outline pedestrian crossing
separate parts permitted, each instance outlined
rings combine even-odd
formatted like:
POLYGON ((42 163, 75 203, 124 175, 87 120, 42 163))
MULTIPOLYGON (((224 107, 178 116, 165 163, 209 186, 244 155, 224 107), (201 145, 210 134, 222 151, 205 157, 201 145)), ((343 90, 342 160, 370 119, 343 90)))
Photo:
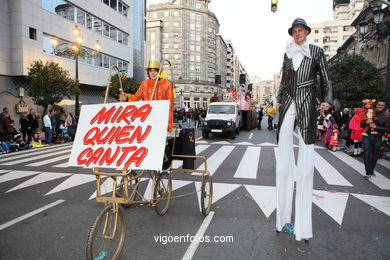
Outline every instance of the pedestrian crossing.
MULTIPOLYGON (((261 179, 262 171, 261 157, 270 151, 268 147, 273 148, 276 157, 276 145, 269 143, 265 143, 253 145, 245 145, 241 143, 230 143, 225 141, 219 142, 202 142, 198 141, 196 147, 196 154, 201 155, 207 153, 207 167, 212 176, 225 164, 228 157, 238 152, 242 154, 234 169, 229 173, 224 173, 224 175, 233 175, 233 179, 245 179, 250 180, 261 179), (240 147, 244 147, 245 151, 239 150, 240 147)), ((27 167, 32 170, 43 166, 47 166, 60 169, 63 168, 69 168, 67 161, 71 150, 72 144, 66 144, 19 152, 14 154, 8 154, 0 156, 0 170, 2 166, 22 166, 27 167)), ((327 184, 332 185, 350 187, 354 186, 340 171, 340 170, 325 158, 323 153, 320 149, 315 149, 315 168, 321 177, 327 184)), ((350 156, 343 152, 331 152, 325 151, 336 160, 340 160, 355 172, 363 176, 365 175, 364 163, 350 156)), ((375 172, 376 176, 368 180, 382 190, 390 190, 390 180, 377 170, 375 172)), ((390 170, 390 162, 382 159, 378 161, 382 172, 384 167, 386 173, 390 170)), ((174 168, 182 168, 182 161, 174 160, 172 166, 174 168)), ((197 170, 203 170, 205 165, 198 163, 197 170)), ((276 160, 268 160, 266 164, 271 164, 275 166, 276 160)), ((201 174, 195 173, 191 174, 197 176, 201 174)))
MULTIPOLYGON (((344 192, 338 192, 330 190, 320 190, 314 189, 313 192, 312 202, 323 211, 339 225, 342 225, 343 220, 348 201, 350 196, 354 196, 363 202, 375 208, 390 217, 390 197, 379 196, 344 192)), ((95 175, 46 172, 30 171, 2 171, 0 178, 0 184, 9 181, 27 177, 31 178, 6 191, 6 193, 13 192, 25 188, 51 181, 62 179, 62 182, 45 194, 44 196, 49 196, 67 190, 72 190, 72 188, 95 181, 95 175)), ((213 203, 214 205, 227 196, 235 192, 240 188, 244 188, 247 193, 247 197, 255 202, 266 218, 269 218, 276 208, 276 187, 272 186, 235 184, 229 183, 219 183, 213 183, 213 203)), ((200 192, 201 182, 197 181, 172 180, 172 186, 173 196, 175 196, 175 191, 181 188, 186 187, 195 191, 200 211, 201 211, 200 205, 201 196, 200 192)), ((103 178, 104 180, 100 187, 102 195, 108 195, 112 192, 113 182, 113 178, 103 178)), ((152 185, 152 179, 143 177, 140 181, 145 183, 146 188, 144 194, 145 199, 151 199, 152 185)), ((91 195, 86 199, 91 200, 96 198, 96 191, 91 190, 91 195)), ((117 182, 120 182, 120 178, 118 178, 117 182)))

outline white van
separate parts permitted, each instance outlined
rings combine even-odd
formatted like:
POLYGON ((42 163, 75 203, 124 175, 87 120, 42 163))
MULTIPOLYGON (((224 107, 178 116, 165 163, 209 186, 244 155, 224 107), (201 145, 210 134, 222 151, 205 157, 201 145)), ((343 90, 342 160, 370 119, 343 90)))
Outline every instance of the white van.
POLYGON ((204 139, 208 138, 210 133, 228 133, 231 138, 234 139, 236 134, 239 134, 239 130, 241 118, 239 107, 238 103, 232 102, 215 102, 210 104, 208 108, 206 117, 202 124, 202 135, 204 139))

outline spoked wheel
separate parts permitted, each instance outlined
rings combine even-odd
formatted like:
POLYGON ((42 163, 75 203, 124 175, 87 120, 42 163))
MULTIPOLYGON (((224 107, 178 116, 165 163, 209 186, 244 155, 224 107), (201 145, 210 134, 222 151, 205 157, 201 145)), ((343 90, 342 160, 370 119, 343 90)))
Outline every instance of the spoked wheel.
MULTIPOLYGON (((130 181, 130 179, 138 175, 137 174, 134 170, 131 170, 131 171, 127 176, 123 177, 116 191, 116 195, 117 197, 121 197, 123 198, 125 193, 124 188, 125 190, 124 183, 124 178, 128 178, 128 192, 130 202, 135 200, 137 196, 138 186, 139 178, 133 179, 135 180, 130 181), (134 190, 137 190, 137 191, 133 193, 134 190)), ((130 204, 122 204, 123 206, 127 208, 132 206, 131 202, 130 204)))
POLYGON ((212 176, 207 174, 203 174, 202 178, 201 189, 201 209, 204 216, 207 216, 209 213, 211 209, 212 201, 213 188, 212 181, 212 176))
POLYGON ((155 207, 154 207, 158 215, 163 216, 168 210, 172 193, 172 185, 171 174, 165 171, 160 173, 156 173, 157 175, 156 183, 154 188, 153 195, 153 199, 155 203, 155 207))
POLYGON ((113 260, 118 258, 121 252, 124 243, 126 232, 126 226, 124 216, 120 206, 116 213, 111 203, 103 209, 96 217, 91 226, 88 235, 86 253, 88 260, 103 259, 109 259, 113 260))

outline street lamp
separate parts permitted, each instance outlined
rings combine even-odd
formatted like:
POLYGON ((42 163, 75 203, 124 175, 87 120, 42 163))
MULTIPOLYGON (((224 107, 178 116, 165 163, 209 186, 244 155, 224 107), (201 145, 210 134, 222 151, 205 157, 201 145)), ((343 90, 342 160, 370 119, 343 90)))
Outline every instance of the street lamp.
MULTIPOLYGON (((93 44, 94 51, 91 51, 85 48, 82 48, 81 43, 85 40, 81 34, 81 30, 76 24, 72 30, 76 41, 72 43, 70 48, 67 47, 60 51, 57 49, 59 44, 59 40, 55 36, 51 37, 51 41, 54 52, 56 55, 60 53, 66 54, 68 53, 75 58, 75 77, 78 82, 79 77, 78 68, 78 64, 79 56, 88 57, 95 57, 99 54, 101 47, 100 41, 96 40, 93 44)), ((78 119, 80 112, 79 95, 77 92, 75 103, 75 114, 78 119)))

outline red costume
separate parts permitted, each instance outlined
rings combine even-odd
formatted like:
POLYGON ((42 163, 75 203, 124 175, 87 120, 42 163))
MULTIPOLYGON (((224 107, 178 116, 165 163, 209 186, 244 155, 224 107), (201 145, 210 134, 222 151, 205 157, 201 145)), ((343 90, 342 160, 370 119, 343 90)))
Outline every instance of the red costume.
MULTIPOLYGON (((173 93, 173 87, 171 83, 165 78, 160 80, 159 80, 152 100, 169 100, 170 102, 169 108, 168 129, 170 133, 173 129, 173 110, 174 106, 173 93)), ((134 95, 130 94, 126 94, 128 101, 137 101, 142 100, 146 101, 151 100, 151 97, 153 90, 155 82, 148 78, 142 82, 138 90, 134 95)))
POLYGON ((349 124, 349 129, 352 130, 351 139, 360 141, 364 138, 362 136, 363 130, 360 125, 361 124, 362 116, 362 108, 357 108, 355 114, 352 118, 349 124))
POLYGON ((337 147, 339 144, 339 139, 338 137, 339 133, 338 129, 333 129, 331 134, 329 138, 329 142, 330 146, 335 147, 337 147))

